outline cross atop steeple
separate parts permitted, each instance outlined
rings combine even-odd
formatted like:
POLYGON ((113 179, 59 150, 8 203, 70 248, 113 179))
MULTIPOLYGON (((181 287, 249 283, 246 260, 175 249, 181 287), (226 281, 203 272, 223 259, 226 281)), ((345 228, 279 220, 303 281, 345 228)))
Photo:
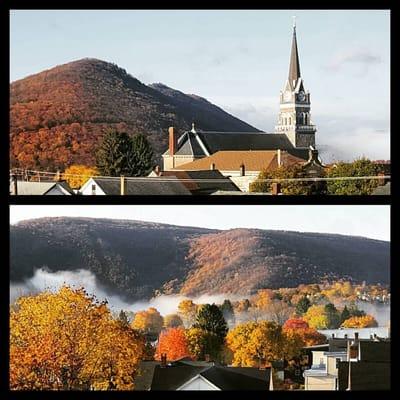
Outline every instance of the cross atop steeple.
POLYGON ((296 23, 295 18, 297 17, 292 17, 294 18, 293 27, 293 35, 291 53, 290 62, 289 75, 288 79, 290 84, 293 89, 295 85, 298 78, 300 78, 300 68, 298 52, 297 44, 296 31, 296 23))

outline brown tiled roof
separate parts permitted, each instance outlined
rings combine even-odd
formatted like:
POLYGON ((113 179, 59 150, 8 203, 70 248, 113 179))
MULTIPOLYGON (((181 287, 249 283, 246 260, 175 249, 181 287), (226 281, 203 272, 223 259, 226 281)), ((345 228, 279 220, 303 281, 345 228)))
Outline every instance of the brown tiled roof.
MULTIPOLYGON (((193 170, 205 170, 211 168, 211 164, 215 164, 215 169, 221 171, 234 171, 239 170, 241 165, 244 165, 246 171, 261 171, 267 169, 274 169, 278 167, 278 158, 276 150, 268 150, 264 151, 219 151, 207 157, 202 158, 189 163, 183 164, 175 168, 176 169, 188 171, 193 170)), ((281 151, 281 160, 284 165, 290 165, 300 163, 304 163, 304 159, 296 157, 284 151, 281 151)))

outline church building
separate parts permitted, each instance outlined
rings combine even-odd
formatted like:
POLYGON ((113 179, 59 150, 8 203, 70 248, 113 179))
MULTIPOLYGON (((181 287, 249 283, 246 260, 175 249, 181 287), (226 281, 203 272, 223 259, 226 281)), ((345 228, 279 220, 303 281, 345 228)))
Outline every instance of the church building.
POLYGON ((296 159, 305 162, 309 161, 312 153, 315 161, 315 141, 316 127, 312 123, 310 109, 310 93, 306 91, 300 71, 300 65, 296 33, 296 28, 294 24, 290 61, 289 74, 283 89, 280 94, 280 111, 277 125, 274 133, 260 132, 227 132, 203 131, 192 124, 192 129, 179 135, 174 127, 169 128, 169 148, 163 155, 163 167, 165 171, 176 169, 184 170, 186 164, 195 162, 200 159, 206 158, 218 152, 242 152, 257 151, 262 153, 266 151, 283 152, 296 159))

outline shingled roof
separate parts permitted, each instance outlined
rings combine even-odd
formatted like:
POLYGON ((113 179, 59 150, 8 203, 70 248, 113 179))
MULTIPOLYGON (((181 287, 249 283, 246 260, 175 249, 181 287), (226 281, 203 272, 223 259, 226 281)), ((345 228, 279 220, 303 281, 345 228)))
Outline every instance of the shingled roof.
POLYGON ((192 379, 199 375, 221 390, 269 390, 271 369, 269 368, 262 370, 257 368, 243 367, 231 367, 212 365, 208 365, 203 363, 179 361, 170 364, 163 368, 158 364, 154 369, 153 379, 150 390, 176 390, 192 379))
MULTIPOLYGON (((180 182, 176 180, 176 177, 172 176, 170 177, 166 177, 162 179, 158 178, 126 178, 125 194, 128 195, 191 195, 191 192, 180 182)), ((94 177, 93 179, 106 195, 120 195, 121 191, 121 183, 120 178, 98 178, 94 177)))
MULTIPOLYGON (((220 171, 239 171, 241 165, 244 165, 246 171, 260 171, 268 169, 274 169, 278 167, 278 152, 275 150, 257 151, 219 151, 207 157, 202 158, 189 163, 183 164, 175 168, 177 170, 183 170, 188 171, 210 169, 211 164, 214 164, 214 168, 220 171)), ((299 164, 304 163, 304 159, 299 157, 294 156, 285 151, 281 151, 281 161, 283 165, 299 164)))
MULTIPOLYGON (((291 154, 297 157, 303 158, 304 160, 308 160, 308 148, 295 148, 285 134, 258 132, 227 132, 205 131, 197 130, 199 131, 188 131, 182 134, 178 141, 178 148, 175 155, 185 155, 197 157, 203 157, 224 150, 236 151, 259 150, 278 150, 276 149, 286 150, 291 154)), ((168 149, 163 155, 170 155, 168 149)))
POLYGON ((161 173, 161 177, 168 176, 173 176, 181 180, 182 184, 194 195, 207 195, 219 191, 236 192, 240 192, 240 190, 230 179, 226 177, 218 170, 212 170, 204 168, 205 169, 193 170, 180 170, 164 171, 161 173))

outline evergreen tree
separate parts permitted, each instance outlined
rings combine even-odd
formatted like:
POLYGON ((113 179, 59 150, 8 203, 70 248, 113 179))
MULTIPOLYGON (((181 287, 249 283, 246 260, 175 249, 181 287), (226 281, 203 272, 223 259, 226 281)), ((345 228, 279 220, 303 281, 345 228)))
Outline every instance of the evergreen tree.
POLYGON ((96 152, 96 165, 101 174, 107 176, 119 176, 123 175, 130 176, 132 173, 132 167, 134 155, 134 151, 132 139, 130 137, 127 133, 110 130, 105 134, 101 143, 96 152))
POLYGON ((196 317, 196 322, 193 327, 199 328, 205 331, 216 335, 218 338, 221 345, 223 343, 228 330, 227 324, 221 311, 215 304, 204 304, 200 309, 196 317))
POLYGON ((343 322, 351 317, 350 311, 348 309, 346 305, 345 305, 342 311, 341 316, 341 323, 343 323, 343 322))
POLYGON ((300 316, 304 315, 307 311, 311 305, 311 303, 307 296, 303 296, 299 301, 296 306, 296 314, 300 316))
POLYGON ((153 151, 151 145, 143 134, 139 134, 134 136, 132 140, 133 145, 132 164, 130 167, 132 172, 132 176, 147 176, 151 171, 152 167, 153 151))
POLYGON ((324 310, 325 313, 327 318, 327 328, 330 329, 337 329, 340 325, 340 315, 334 304, 330 303, 329 303, 325 305, 324 310))

